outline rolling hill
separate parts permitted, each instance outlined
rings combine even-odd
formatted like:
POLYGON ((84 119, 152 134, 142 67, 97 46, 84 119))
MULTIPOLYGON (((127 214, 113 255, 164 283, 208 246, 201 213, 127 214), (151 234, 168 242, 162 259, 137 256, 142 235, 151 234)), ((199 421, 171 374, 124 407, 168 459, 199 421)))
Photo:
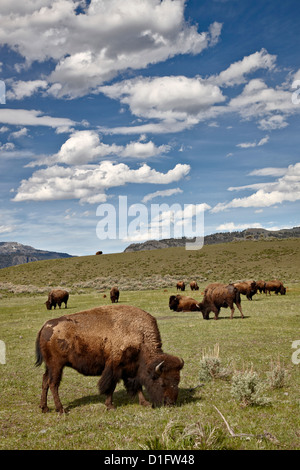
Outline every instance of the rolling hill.
POLYGON ((39 261, 6 268, 0 270, 0 292, 27 293, 46 292, 51 287, 62 286, 74 292, 87 292, 91 290, 102 292, 108 289, 113 285, 118 285, 121 290, 134 290, 168 288, 173 288, 178 280, 190 281, 195 280, 203 286, 212 281, 230 282, 242 279, 270 279, 279 278, 288 284, 292 282, 300 282, 300 238, 291 239, 253 240, 206 245, 200 250, 194 251, 189 251, 182 247, 175 247, 156 250, 85 256, 60 259, 39 261))

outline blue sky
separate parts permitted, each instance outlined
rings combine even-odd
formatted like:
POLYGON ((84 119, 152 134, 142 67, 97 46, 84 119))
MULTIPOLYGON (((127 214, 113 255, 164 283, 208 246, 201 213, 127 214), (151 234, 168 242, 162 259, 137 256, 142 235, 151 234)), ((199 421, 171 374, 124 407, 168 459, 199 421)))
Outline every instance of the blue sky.
POLYGON ((299 146, 300 84, 300 3, 296 0, 203 0, 125 0, 58 1, 42 0, 2 0, 0 7, 0 78, 7 89, 0 105, 0 241, 15 241, 43 249, 65 252, 75 255, 88 255, 100 250, 106 253, 123 251, 129 243, 150 238, 148 230, 151 222, 152 236, 159 237, 154 228, 167 226, 172 210, 174 226, 180 226, 180 216, 193 217, 185 208, 193 206, 204 211, 204 233, 239 230, 249 227, 276 229, 299 226, 300 174, 299 146), (119 233, 120 213, 119 196, 127 197, 127 219, 128 237, 124 240, 119 233), (116 221, 116 236, 99 237, 99 221, 110 227, 116 221), (151 219, 151 207, 165 204, 158 220, 151 219))

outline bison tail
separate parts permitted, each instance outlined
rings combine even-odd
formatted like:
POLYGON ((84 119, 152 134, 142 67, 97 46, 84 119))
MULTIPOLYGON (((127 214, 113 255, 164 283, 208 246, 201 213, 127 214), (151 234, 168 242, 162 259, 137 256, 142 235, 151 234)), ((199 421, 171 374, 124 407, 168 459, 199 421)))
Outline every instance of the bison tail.
POLYGON ((43 362, 43 358, 40 347, 40 332, 36 340, 36 360, 35 365, 36 367, 40 366, 43 362))

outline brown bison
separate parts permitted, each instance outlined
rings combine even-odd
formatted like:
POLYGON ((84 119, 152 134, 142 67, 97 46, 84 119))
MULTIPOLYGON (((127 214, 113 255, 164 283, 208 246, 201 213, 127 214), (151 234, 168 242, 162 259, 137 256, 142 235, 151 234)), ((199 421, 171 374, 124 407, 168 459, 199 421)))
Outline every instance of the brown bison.
POLYGON ((190 285, 191 290, 197 290, 198 292, 199 288, 198 285, 196 281, 192 281, 191 280, 190 285))
POLYGON ((199 304, 200 310, 202 313, 204 319, 209 319, 209 314, 212 310, 215 315, 215 320, 217 320, 219 315, 220 310, 223 306, 225 308, 230 307, 231 311, 231 315, 230 317, 232 320, 235 309, 233 304, 235 303, 239 310, 243 319, 244 317, 241 306, 241 299, 239 290, 232 284, 227 285, 219 283, 212 283, 205 288, 203 300, 199 304))
POLYGON ((182 281, 178 282, 177 283, 176 287, 178 292, 178 290, 185 291, 185 283, 182 281))
POLYGON ((273 280, 271 281, 267 281, 265 287, 265 293, 271 295, 271 291, 274 291, 277 296, 279 292, 281 295, 285 295, 286 293, 286 289, 283 284, 282 281, 277 280, 273 280))
POLYGON ((104 253, 102 251, 98 251, 97 250, 96 255, 101 255, 104 253))
POLYGON ((199 301, 196 300, 190 297, 180 295, 176 294, 178 295, 171 295, 169 299, 169 306, 170 310, 173 310, 177 312, 184 311, 200 311, 199 305, 199 301))
POLYGON ((265 292, 265 288, 266 282, 263 280, 258 280, 260 281, 256 281, 256 283, 257 289, 260 293, 265 292))
POLYGON ((257 292, 257 288, 256 283, 255 281, 247 281, 243 282, 239 282, 232 284, 238 289, 240 293, 246 296, 248 300, 252 300, 253 294, 254 296, 257 292))
POLYGON ((118 302, 119 300, 119 291, 118 287, 112 287, 110 291, 110 298, 112 303, 118 302))
POLYGON ((42 382, 42 392, 40 406, 43 412, 49 411, 47 404, 47 395, 49 386, 53 396, 56 410, 63 414, 64 410, 58 394, 58 390, 64 366, 69 366, 84 375, 95 376, 101 376, 98 385, 100 394, 106 394, 105 406, 109 409, 114 408, 113 401, 113 394, 118 382, 123 380, 127 392, 133 396, 137 394, 141 405, 149 405, 143 394, 142 387, 144 386, 153 405, 175 405, 178 395, 178 387, 180 379, 180 371, 184 365, 184 361, 175 356, 163 352, 161 338, 156 319, 148 313, 133 306, 110 305, 99 307, 46 321, 38 334, 36 342, 36 365, 40 366, 44 360, 46 368, 42 382))
POLYGON ((61 309, 61 304, 65 302, 65 308, 67 308, 67 304, 69 297, 69 293, 65 290, 58 289, 54 289, 53 291, 52 289, 48 295, 48 299, 45 303, 47 310, 51 310, 53 306, 55 310, 57 304, 61 309))

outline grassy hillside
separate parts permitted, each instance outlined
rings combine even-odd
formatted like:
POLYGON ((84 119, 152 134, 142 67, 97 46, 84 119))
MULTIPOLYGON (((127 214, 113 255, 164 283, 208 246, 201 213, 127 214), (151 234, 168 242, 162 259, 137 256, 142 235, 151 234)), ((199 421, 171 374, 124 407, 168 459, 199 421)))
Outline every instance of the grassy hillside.
POLYGON ((158 250, 79 257, 35 262, 8 268, 0 269, 0 289, 17 293, 34 292, 35 287, 39 288, 39 292, 43 292, 54 286, 62 286, 77 292, 88 289, 105 290, 115 283, 123 290, 144 289, 149 289, 174 286, 177 281, 182 279, 188 282, 193 279, 197 280, 199 284, 216 281, 227 282, 243 279, 264 279, 279 278, 287 283, 300 280, 300 239, 285 239, 268 241, 246 241, 204 246, 201 250, 191 251, 181 248, 170 248, 158 250))

